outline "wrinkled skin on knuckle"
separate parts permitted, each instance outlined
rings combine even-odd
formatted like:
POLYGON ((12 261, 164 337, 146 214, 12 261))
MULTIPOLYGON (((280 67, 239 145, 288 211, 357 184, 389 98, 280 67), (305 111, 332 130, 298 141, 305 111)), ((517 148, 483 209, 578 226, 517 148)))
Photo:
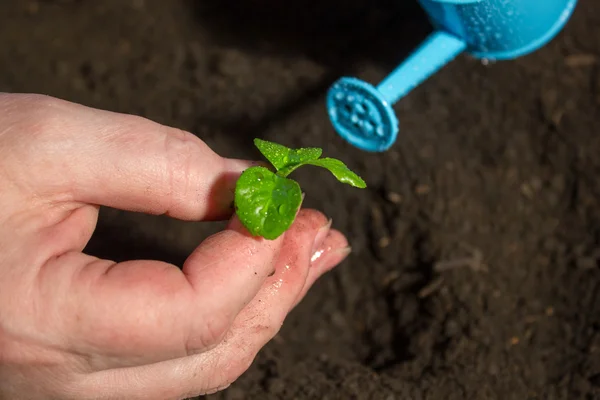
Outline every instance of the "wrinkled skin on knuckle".
POLYGON ((220 344, 224 339, 229 331, 231 320, 230 318, 222 313, 214 313, 201 321, 201 327, 199 330, 193 329, 191 334, 188 339, 186 345, 187 355, 193 355, 198 354, 214 348, 220 344))
POLYGON ((281 324, 277 322, 273 323, 272 318, 264 318, 258 317, 244 326, 240 326, 226 338, 226 341, 232 343, 232 348, 227 352, 225 357, 219 360, 218 365, 215 366, 216 379, 214 381, 220 384, 233 383, 249 369, 255 360, 257 355, 261 350, 280 330, 281 324))
POLYGON ((60 180, 64 175, 64 168, 69 168, 67 154, 73 151, 73 142, 69 140, 68 129, 69 112, 65 102, 48 96, 40 95, 13 95, 8 98, 0 98, 0 157, 2 164, 0 171, 0 179, 7 179, 23 193, 40 195, 44 188, 51 184, 47 178, 53 176, 52 183, 60 180))
POLYGON ((233 383, 249 369, 265 342, 261 336, 257 336, 257 333, 264 335, 266 333, 268 336, 269 327, 261 325, 249 327, 239 326, 228 331, 219 346, 199 356, 197 367, 198 385, 191 395, 199 395, 222 390, 233 383))
POLYGON ((219 385, 231 384, 241 377, 252 365, 260 349, 261 348, 253 348, 256 345, 245 348, 240 348, 239 351, 232 355, 232 361, 227 365, 225 365, 219 373, 220 376, 219 385))
POLYGON ((163 195, 170 200, 166 212, 169 213, 178 213, 180 210, 186 212, 185 207, 191 203, 185 199, 198 198, 198 189, 201 183, 200 179, 199 172, 194 166, 198 163, 198 156, 201 154, 197 138, 191 134, 177 129, 169 128, 164 128, 170 130, 170 134, 167 134, 165 138, 165 160, 163 178, 168 182, 164 187, 169 187, 169 192, 163 195))
POLYGON ((8 99, 0 99, 0 138, 6 139, 6 136, 11 136, 20 143, 26 143, 30 145, 39 141, 46 144, 51 143, 60 133, 65 122, 66 115, 64 102, 60 100, 44 95, 13 95, 8 99))

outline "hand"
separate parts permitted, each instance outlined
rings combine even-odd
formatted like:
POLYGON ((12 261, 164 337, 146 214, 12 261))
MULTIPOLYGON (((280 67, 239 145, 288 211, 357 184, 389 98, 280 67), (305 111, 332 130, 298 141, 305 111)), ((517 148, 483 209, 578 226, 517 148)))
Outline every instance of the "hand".
POLYGON ((131 261, 118 264, 82 253, 96 226, 99 205, 193 221, 224 219, 230 217, 234 185, 239 173, 253 163, 220 157, 193 135, 137 117, 92 109, 45 96, 0 94, 0 323, 0 398, 21 399, 177 399, 213 392, 226 387, 248 368, 259 349, 275 335, 289 311, 299 302, 317 278, 343 260, 350 250, 343 234, 329 228, 328 220, 318 211, 302 210, 292 228, 275 242, 251 237, 234 217, 226 229, 201 243, 181 268, 158 261, 131 261))

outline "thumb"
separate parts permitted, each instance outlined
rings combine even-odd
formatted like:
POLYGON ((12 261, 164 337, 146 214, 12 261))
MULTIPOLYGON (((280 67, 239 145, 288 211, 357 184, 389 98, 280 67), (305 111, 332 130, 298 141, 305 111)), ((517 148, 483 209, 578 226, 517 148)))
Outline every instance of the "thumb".
MULTIPOLYGON (((4 122, 21 127, 23 132, 19 141, 24 142, 12 156, 17 158, 13 164, 21 167, 12 172, 20 182, 32 182, 37 191, 64 200, 112 207, 132 211, 167 215, 184 220, 223 219, 231 215, 235 184, 240 173, 255 163, 221 157, 193 134, 165 126, 140 117, 99 110, 45 96, 10 95, 13 113, 0 119, 13 119, 4 122), (29 174, 26 181, 18 174, 29 174), (25 164, 30 164, 28 169, 20 168, 25 164)), ((3 107, 3 96, 0 96, 0 111, 3 107)))

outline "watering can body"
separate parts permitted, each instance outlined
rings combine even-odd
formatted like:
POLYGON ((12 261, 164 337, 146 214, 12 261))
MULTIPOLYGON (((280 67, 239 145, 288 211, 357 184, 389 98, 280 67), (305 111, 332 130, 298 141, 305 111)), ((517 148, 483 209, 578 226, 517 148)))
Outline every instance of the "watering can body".
POLYGON ((562 29, 574 10, 577 0, 418 0, 436 29, 414 53, 380 83, 375 86, 355 78, 345 77, 339 80, 330 88, 327 98, 328 112, 332 123, 338 134, 355 146, 366 151, 385 151, 395 143, 398 132, 398 123, 392 105, 465 50, 474 57, 493 60, 513 59, 530 53, 545 45, 562 29))
POLYGON ((451 1, 441 0, 419 0, 420 5, 426 11, 435 27, 439 30, 452 34, 466 43, 466 51, 476 57, 500 60, 513 59, 536 50, 551 40, 562 28, 571 15, 577 0, 455 0, 451 1))

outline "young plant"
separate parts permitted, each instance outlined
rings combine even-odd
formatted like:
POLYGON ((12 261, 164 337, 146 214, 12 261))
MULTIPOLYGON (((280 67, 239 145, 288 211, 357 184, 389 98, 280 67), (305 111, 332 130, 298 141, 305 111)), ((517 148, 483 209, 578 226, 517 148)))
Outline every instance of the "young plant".
POLYGON ((366 183, 342 162, 332 158, 320 158, 323 150, 319 148, 307 148, 293 149, 271 142, 255 139, 254 144, 274 168, 275 172, 263 167, 257 166, 246 169, 241 175, 236 184, 235 195, 235 202, 236 212, 242 223, 253 236, 261 236, 270 240, 276 239, 290 227, 295 219, 302 202, 302 192, 298 183, 286 177, 301 166, 311 165, 327 169, 341 182, 359 188, 366 188, 366 183))

